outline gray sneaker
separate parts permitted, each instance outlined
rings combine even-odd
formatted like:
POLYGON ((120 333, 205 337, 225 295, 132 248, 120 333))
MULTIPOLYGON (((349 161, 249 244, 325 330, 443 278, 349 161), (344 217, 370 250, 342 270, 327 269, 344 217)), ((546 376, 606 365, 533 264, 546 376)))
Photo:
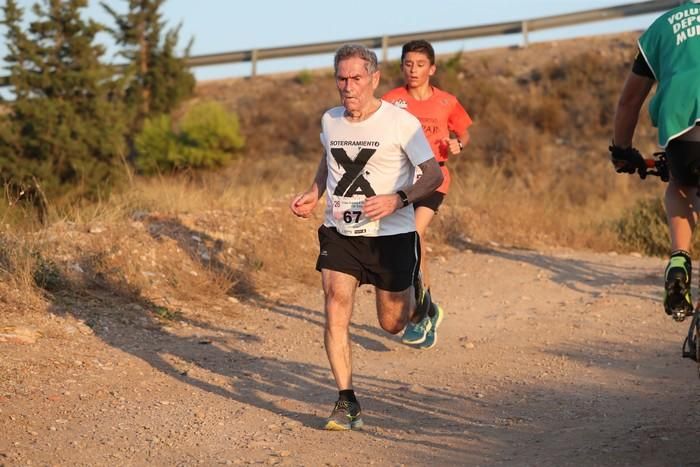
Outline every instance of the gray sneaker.
POLYGON ((352 402, 344 400, 338 400, 335 404, 334 408, 331 414, 327 419, 324 429, 334 431, 345 431, 353 429, 361 429, 363 426, 363 421, 361 418, 361 409, 358 402, 352 402))

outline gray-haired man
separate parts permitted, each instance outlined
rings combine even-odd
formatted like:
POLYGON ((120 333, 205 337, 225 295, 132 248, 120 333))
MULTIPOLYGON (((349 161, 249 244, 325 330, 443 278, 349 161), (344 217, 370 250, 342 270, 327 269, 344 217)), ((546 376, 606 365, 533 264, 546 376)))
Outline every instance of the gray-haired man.
POLYGON ((391 334, 399 333, 414 314, 428 311, 416 309, 413 284, 417 276, 420 258, 420 249, 412 203, 432 193, 442 183, 443 175, 418 120, 407 112, 379 99, 374 95, 380 80, 376 54, 363 46, 350 44, 339 48, 334 59, 336 82, 342 105, 329 110, 323 115, 321 137, 324 153, 313 182, 308 190, 293 199, 289 208, 299 217, 307 218, 325 192, 326 196, 325 220, 318 232, 320 249, 316 267, 321 272, 325 301, 325 348, 340 395, 325 426, 329 431, 361 428, 360 406, 353 391, 351 350, 349 331, 355 291, 360 284, 371 284, 375 286, 377 315, 380 326, 391 334), (421 168, 423 175, 416 183, 412 183, 416 165, 421 168))

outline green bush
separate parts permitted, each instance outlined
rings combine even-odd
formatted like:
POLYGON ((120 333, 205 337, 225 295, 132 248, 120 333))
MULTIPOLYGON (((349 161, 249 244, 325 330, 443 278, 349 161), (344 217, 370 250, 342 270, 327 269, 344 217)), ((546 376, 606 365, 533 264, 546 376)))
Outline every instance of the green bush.
POLYGON ((142 130, 135 140, 136 156, 135 165, 143 174, 151 174, 161 171, 174 171, 190 168, 208 168, 220 166, 234 159, 239 151, 244 145, 244 139, 241 134, 237 115, 227 112, 220 104, 213 102, 204 102, 195 105, 187 112, 178 124, 174 124, 169 116, 163 115, 147 119, 142 130))
POLYGON ((177 152, 177 137, 172 130, 172 122, 170 116, 166 115, 160 115, 146 120, 142 130, 135 139, 135 147, 137 152, 137 156, 135 160, 135 165, 141 172, 149 174, 157 172, 160 168, 171 167, 175 165, 175 155, 177 152))
POLYGON ((298 73, 294 79, 294 81, 301 85, 305 86, 311 84, 313 80, 313 76, 311 72, 308 70, 304 69, 298 73))
POLYGON ((240 129, 237 115, 227 112, 221 104, 211 101, 197 104, 184 116, 180 124, 181 134, 185 141, 195 147, 232 152, 242 148, 244 144, 244 140, 240 133, 240 129))
POLYGON ((653 198, 640 200, 619 219, 615 222, 613 227, 621 243, 637 251, 648 255, 663 256, 668 254, 670 246, 669 234, 663 202, 660 198, 653 198))

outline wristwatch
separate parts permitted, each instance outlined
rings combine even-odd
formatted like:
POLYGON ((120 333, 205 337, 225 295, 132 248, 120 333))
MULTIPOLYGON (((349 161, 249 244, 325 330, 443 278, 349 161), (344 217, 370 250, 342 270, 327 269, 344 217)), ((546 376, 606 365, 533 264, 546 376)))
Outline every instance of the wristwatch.
POLYGON ((401 190, 399 190, 395 193, 399 196, 403 206, 404 207, 408 206, 409 202, 408 198, 405 192, 401 190))

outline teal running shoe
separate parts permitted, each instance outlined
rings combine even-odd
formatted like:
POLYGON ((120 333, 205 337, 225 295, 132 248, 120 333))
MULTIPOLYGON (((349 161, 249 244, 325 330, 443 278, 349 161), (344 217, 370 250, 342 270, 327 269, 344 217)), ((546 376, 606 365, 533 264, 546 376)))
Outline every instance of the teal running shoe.
POLYGON ((437 342, 437 330, 441 323, 444 317, 444 311, 439 305, 435 304, 436 311, 434 316, 430 318, 431 322, 431 327, 427 333, 425 338, 423 342, 418 345, 419 348, 424 349, 429 349, 435 346, 437 342))
POLYGON ((352 402, 345 400, 338 400, 335 404, 334 408, 331 414, 328 418, 324 427, 325 430, 335 431, 360 430, 364 425, 361 416, 361 410, 359 402, 352 402))
POLYGON ((432 300, 430 290, 423 287, 421 276, 419 272, 414 283, 414 289, 416 301, 416 314, 421 317, 420 321, 416 323, 409 321, 405 329, 401 339, 404 344, 414 345, 422 343, 424 341, 432 323, 428 315, 428 312, 432 306, 432 300))
POLYGON ((426 316, 417 323, 409 322, 405 329, 401 339, 402 343, 412 345, 420 344, 424 342, 428 333, 432 326, 432 320, 426 313, 426 316))

